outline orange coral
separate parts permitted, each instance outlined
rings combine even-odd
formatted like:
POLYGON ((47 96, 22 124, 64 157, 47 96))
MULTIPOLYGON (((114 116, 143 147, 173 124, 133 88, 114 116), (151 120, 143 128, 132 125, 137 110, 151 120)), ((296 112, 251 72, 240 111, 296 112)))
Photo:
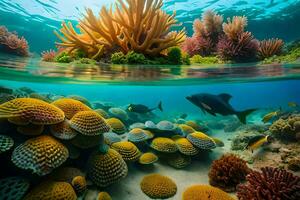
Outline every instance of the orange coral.
POLYGON ((260 42, 260 46, 258 52, 260 58, 262 59, 270 57, 276 55, 278 55, 282 53, 282 49, 284 44, 283 40, 279 39, 275 38, 277 39, 271 38, 273 39, 265 40, 264 40, 260 42))
POLYGON ((211 166, 209 173, 209 183, 214 186, 226 191, 231 192, 236 190, 236 186, 240 183, 245 180, 247 174, 251 171, 244 160, 240 158, 233 154, 225 154, 227 155, 223 155, 220 159, 214 161, 211 166))
POLYGON ((55 58, 55 57, 57 54, 54 50, 50 49, 51 50, 44 51, 41 53, 42 59, 42 61, 51 62, 53 62, 55 58))
POLYGON ((207 185, 193 185, 186 189, 183 194, 182 200, 235 200, 230 195, 223 191, 217 188, 207 185))

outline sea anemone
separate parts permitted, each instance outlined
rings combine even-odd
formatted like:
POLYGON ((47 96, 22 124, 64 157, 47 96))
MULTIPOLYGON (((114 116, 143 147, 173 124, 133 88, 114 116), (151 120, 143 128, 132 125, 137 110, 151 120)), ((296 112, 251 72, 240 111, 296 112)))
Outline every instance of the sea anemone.
POLYGON ((57 54, 58 53, 53 50, 51 48, 50 50, 44 51, 41 53, 42 59, 42 61, 49 62, 54 62, 55 58, 57 54))
POLYGON ((251 171, 246 162, 242 159, 233 154, 225 154, 227 155, 223 155, 220 159, 213 161, 208 175, 209 177, 209 183, 213 186, 217 187, 225 191, 230 192, 235 191, 237 185, 242 182, 246 179, 246 175, 251 171))
POLYGON ((174 181, 168 177, 167 176, 163 176, 159 174, 151 174, 146 176, 142 179, 142 180, 140 184, 141 190, 149 197, 153 199, 165 199, 173 197, 176 193, 177 191, 177 187, 174 181))
POLYGON ((284 44, 283 40, 279 39, 275 38, 277 39, 271 38, 273 39, 265 40, 260 41, 259 46, 258 54, 261 60, 262 59, 263 59, 271 57, 275 55, 280 55, 282 53, 282 49, 284 45, 284 44))
POLYGON ((261 172, 257 171, 253 171, 246 177, 247 183, 237 186, 237 195, 240 200, 262 200, 260 199, 269 200, 296 200, 300 199, 300 177, 296 176, 289 172, 283 169, 276 168, 270 167, 261 168, 261 172))

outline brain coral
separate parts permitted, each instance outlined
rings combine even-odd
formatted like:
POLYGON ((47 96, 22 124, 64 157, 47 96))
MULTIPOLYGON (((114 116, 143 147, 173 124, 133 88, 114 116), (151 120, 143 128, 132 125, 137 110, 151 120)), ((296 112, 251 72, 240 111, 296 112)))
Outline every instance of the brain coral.
POLYGON ((94 136, 99 135, 103 133, 108 132, 110 129, 109 125, 106 123, 105 119, 100 116, 97 112, 93 111, 80 111, 74 115, 70 121, 70 124, 71 128, 72 128, 86 136, 94 136))
POLYGON ((143 154, 142 154, 139 159, 139 163, 142 164, 146 164, 144 165, 151 164, 152 164, 158 160, 158 158, 154 153, 148 152, 143 154))
POLYGON ((55 124, 60 122, 64 120, 65 116, 62 110, 46 102, 37 99, 29 98, 17 98, 10 101, 4 103, 0 105, 0 114, 1 118, 7 118, 11 122, 18 125, 25 125, 30 123, 38 125, 46 125, 55 124))
POLYGON ((97 200, 112 200, 111 196, 106 192, 99 192, 98 195, 97 200))
POLYGON ((235 191, 238 184, 242 182, 246 179, 246 175, 251 171, 248 167, 245 161, 242 159, 233 154, 225 154, 227 155, 223 155, 220 159, 213 161, 209 173, 209 183, 214 186, 220 188, 225 191, 230 192, 235 191))
POLYGON ((77 112, 82 111, 87 111, 91 110, 90 108, 81 102, 77 100, 69 98, 61 98, 51 103, 61 109, 64 112, 67 119, 71 119, 77 112))
POLYGON ((77 198, 76 194, 74 190, 70 184, 66 182, 61 182, 47 181, 40 184, 34 188, 25 196, 24 200, 76 200, 77 198))
POLYGON ((160 152, 171 153, 173 153, 177 151, 178 149, 175 142, 171 139, 163 137, 156 137, 158 138, 154 138, 153 141, 152 141, 150 146, 154 149, 160 152))
POLYGON ((127 141, 120 141, 122 142, 117 142, 112 144, 111 147, 112 148, 120 153, 120 154, 125 161, 136 161, 140 157, 141 153, 137 147, 132 143, 127 141))
POLYGON ((14 140, 10 137, 5 135, 0 135, 0 154, 7 151, 12 148, 14 144, 14 140))
POLYGON ((75 130, 70 127, 70 124, 68 120, 66 118, 66 120, 60 123, 56 124, 50 126, 50 131, 52 135, 60 139, 64 140, 68 140, 72 139, 79 133, 75 131, 75 130))
POLYGON ((90 178, 97 186, 101 187, 105 187, 110 185, 118 181, 126 176, 128 172, 128 169, 126 164, 121 155, 116 151, 112 149, 109 149, 106 153, 102 153, 96 152, 92 154, 89 160, 88 165, 88 174, 90 178))
POLYGON ((211 149, 216 148, 216 144, 212 138, 201 132, 195 132, 188 135, 187 134, 187 138, 192 144, 201 149, 211 149))
POLYGON ((106 120, 107 124, 111 127, 112 131, 118 134, 122 134, 126 132, 126 127, 121 120, 120 120, 116 118, 110 118, 106 120))
POLYGON ((129 141, 137 143, 137 142, 141 142, 145 141, 149 139, 149 134, 148 136, 147 132, 140 128, 133 128, 128 134, 128 139, 129 141))
POLYGON ((153 199, 166 199, 172 197, 176 194, 177 190, 177 187, 174 181, 168 177, 160 175, 161 174, 152 174, 145 176, 142 180, 140 184, 141 190, 149 197, 153 199))
POLYGON ((193 185, 186 189, 183 194, 182 200, 233 200, 235 199, 225 192, 215 187, 214 187, 207 185, 193 185))
POLYGON ((195 155, 199 153, 199 150, 193 146, 191 142, 188 139, 184 138, 177 138, 179 139, 175 139, 175 142, 178 148, 179 152, 185 155, 191 156, 195 155))
POLYGON ((84 192, 87 188, 87 184, 86 180, 84 176, 75 176, 72 181, 71 183, 77 195, 78 194, 83 194, 84 192))
POLYGON ((24 135, 29 135, 34 136, 42 134, 42 133, 44 130, 44 125, 39 125, 31 124, 27 124, 29 125, 18 126, 17 128, 17 132, 18 132, 24 135))
POLYGON ((18 167, 24 169, 29 169, 40 176, 48 174, 54 169, 56 168, 66 161, 69 155, 67 148, 62 144, 53 138, 49 136, 38 136, 40 137, 33 138, 26 141, 22 144, 15 148, 12 155, 12 162, 18 167))
POLYGON ((300 177, 296 176, 289 172, 285 170, 277 168, 267 167, 263 167, 265 168, 261 168, 261 172, 257 171, 253 171, 247 175, 246 180, 247 178, 247 183, 237 186, 237 195, 240 200, 262 200, 260 199, 267 200, 300 200, 300 177))
POLYGON ((0 199, 3 200, 21 200, 29 188, 30 185, 28 181, 22 178, 18 177, 7 177, 9 178, 0 179, 0 199))

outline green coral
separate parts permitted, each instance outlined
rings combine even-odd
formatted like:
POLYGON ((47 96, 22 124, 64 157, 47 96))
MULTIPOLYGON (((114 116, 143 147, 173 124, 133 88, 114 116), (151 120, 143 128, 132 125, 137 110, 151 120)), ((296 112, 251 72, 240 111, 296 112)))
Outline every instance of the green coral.
POLYGON ((182 53, 180 48, 178 47, 173 47, 168 49, 167 59, 170 65, 171 64, 182 64, 182 53))
POLYGON ((92 59, 86 58, 81 58, 77 60, 74 62, 77 64, 96 64, 96 61, 92 59))
POLYGON ((296 48, 295 48, 286 54, 285 55, 277 56, 276 55, 269 58, 264 59, 262 62, 264 64, 282 63, 289 63, 296 62, 300 57, 300 47, 296 48))
POLYGON ((191 58, 191 62, 193 63, 206 64, 218 64, 223 63, 215 56, 203 57, 200 55, 195 55, 191 58))
POLYGON ((111 56, 111 62, 114 64, 126 64, 127 62, 126 56, 125 56, 123 52, 115 52, 117 53, 113 53, 111 56))
POLYGON ((128 52, 126 56, 127 64, 146 64, 147 62, 145 56, 142 54, 131 51, 129 52, 128 52))
POLYGON ((85 52, 83 50, 79 49, 76 51, 75 51, 73 55, 74 59, 79 60, 83 58, 87 58, 87 56, 85 52))
POLYGON ((67 53, 65 52, 63 52, 61 53, 55 57, 55 62, 64 63, 69 63, 73 61, 72 57, 67 53))

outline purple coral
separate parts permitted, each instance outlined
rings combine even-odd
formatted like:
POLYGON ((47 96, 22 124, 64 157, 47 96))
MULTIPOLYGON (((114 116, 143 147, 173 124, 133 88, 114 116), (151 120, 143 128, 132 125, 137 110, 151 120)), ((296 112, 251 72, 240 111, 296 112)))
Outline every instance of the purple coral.
POLYGON ((182 45, 181 47, 183 51, 187 53, 191 56, 193 56, 197 54, 199 54, 203 56, 209 55, 211 53, 213 46, 211 40, 200 37, 194 35, 193 37, 188 37, 182 45))
POLYGON ((240 200, 283 200, 300 200, 300 177, 296 176, 289 172, 283 169, 269 167, 261 168, 261 172, 257 171, 253 171, 246 176, 247 183, 237 187, 237 195, 240 200))

